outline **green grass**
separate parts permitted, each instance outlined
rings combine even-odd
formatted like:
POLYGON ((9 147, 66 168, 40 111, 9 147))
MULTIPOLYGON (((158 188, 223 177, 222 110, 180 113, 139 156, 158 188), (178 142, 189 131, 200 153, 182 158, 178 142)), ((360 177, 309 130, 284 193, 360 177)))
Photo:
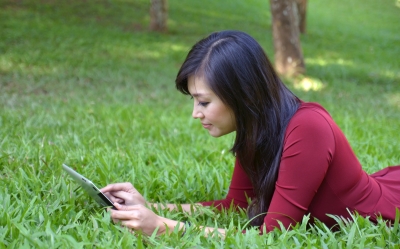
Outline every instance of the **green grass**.
MULTIPOLYGON (((229 185, 234 157, 228 152, 234 139, 233 135, 215 139, 209 136, 191 116, 192 101, 176 91, 174 85, 175 76, 190 47, 198 40, 214 30, 237 29, 248 32, 260 42, 269 56, 273 58, 270 16, 268 1, 169 1, 169 32, 165 34, 148 32, 148 1, 99 0, 95 1, 21 1, 1 0, 0 8, 0 248, 119 248, 123 247, 146 248, 263 248, 267 245, 280 248, 353 248, 380 247, 399 248, 400 233, 396 226, 391 230, 381 221, 376 225, 356 215, 349 221, 340 221, 340 231, 331 231, 321 223, 307 228, 307 218, 292 231, 277 231, 261 236, 251 229, 245 234, 237 233, 247 222, 245 213, 221 212, 204 209, 190 217, 179 211, 160 214, 173 219, 190 219, 194 224, 227 227, 228 239, 207 238, 193 226, 182 239, 176 232, 169 236, 153 237, 135 236, 111 222, 108 215, 81 191, 61 170, 61 163, 66 162, 101 186, 114 182, 131 181, 150 201, 184 203, 223 198, 229 185)), ((394 0, 373 1, 369 0, 333 1, 319 0, 309 2, 307 34, 301 37, 307 68, 307 80, 318 87, 307 92, 300 83, 287 79, 287 84, 302 100, 319 102, 328 109, 348 138, 365 170, 370 173, 387 166, 400 164, 400 59, 400 9, 394 0)))

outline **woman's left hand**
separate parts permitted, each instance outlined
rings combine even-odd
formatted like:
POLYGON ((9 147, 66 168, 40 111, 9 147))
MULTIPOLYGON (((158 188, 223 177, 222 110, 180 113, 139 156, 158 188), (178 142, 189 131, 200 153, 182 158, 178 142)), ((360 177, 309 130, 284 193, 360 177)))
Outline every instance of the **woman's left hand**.
POLYGON ((135 205, 128 206, 115 203, 114 204, 117 210, 110 209, 112 219, 115 223, 119 223, 124 226, 137 231, 141 230, 144 234, 149 235, 153 233, 155 229, 159 228, 156 234, 161 234, 165 232, 166 228, 162 218, 149 209, 144 206, 139 204, 135 205))

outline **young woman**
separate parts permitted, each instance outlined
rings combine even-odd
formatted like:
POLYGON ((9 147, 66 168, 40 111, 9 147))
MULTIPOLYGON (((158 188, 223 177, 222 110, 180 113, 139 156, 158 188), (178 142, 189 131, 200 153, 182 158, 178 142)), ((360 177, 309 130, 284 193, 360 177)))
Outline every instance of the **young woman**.
MULTIPOLYGON (((280 80, 260 45, 250 35, 237 31, 223 31, 214 33, 194 45, 177 75, 176 86, 178 90, 193 97, 194 103, 192 116, 200 120, 201 124, 212 136, 217 137, 236 131, 236 138, 231 151, 237 156, 229 191, 225 199, 200 203, 206 206, 213 205, 221 209, 228 208, 231 204, 248 210, 248 215, 252 225, 259 226, 261 230, 270 231, 279 226, 278 220, 286 227, 301 221, 304 215, 308 214, 332 227, 336 222, 326 214, 330 214, 349 218, 351 213, 356 212, 375 221, 378 216, 394 222, 396 209, 400 207, 400 166, 389 167, 370 175, 363 170, 344 135, 324 108, 316 103, 306 103, 298 99, 280 80)), ((112 219, 134 230, 140 230, 151 235, 156 228, 160 234, 165 232, 167 226, 171 232, 177 225, 183 230, 184 223, 167 219, 156 215, 148 208, 145 200, 130 183, 118 183, 107 186, 101 190, 114 201, 118 210, 111 210, 112 219)), ((190 205, 182 205, 183 209, 190 212, 190 205)), ((205 228, 209 233, 214 228, 205 228)), ((166 208, 176 208, 172 204, 166 208)), ((224 234, 224 229, 219 229, 220 233, 224 234)))

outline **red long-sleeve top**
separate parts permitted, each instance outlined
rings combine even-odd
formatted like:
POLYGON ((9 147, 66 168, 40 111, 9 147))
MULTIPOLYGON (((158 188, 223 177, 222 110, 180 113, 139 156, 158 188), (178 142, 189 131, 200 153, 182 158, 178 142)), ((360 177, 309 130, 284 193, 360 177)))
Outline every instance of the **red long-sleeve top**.
MULTIPOLYGON (((335 225, 335 220, 326 215, 331 214, 349 218, 351 213, 356 211, 364 217, 369 216, 371 220, 376 220, 376 215, 382 215, 383 219, 394 220, 396 207, 400 209, 400 166, 389 167, 370 175, 364 171, 344 135, 325 109, 316 103, 302 103, 300 107, 289 123, 285 135, 283 149, 278 176, 275 186, 275 190, 263 224, 268 232, 279 226, 277 221, 281 222, 286 227, 301 221, 304 215, 308 214, 330 226, 335 225)), ((243 169, 238 160, 236 160, 229 191, 225 199, 201 203, 205 206, 213 205, 220 209, 229 208, 231 204, 244 208, 248 206, 247 198, 254 197, 252 184, 243 169)))

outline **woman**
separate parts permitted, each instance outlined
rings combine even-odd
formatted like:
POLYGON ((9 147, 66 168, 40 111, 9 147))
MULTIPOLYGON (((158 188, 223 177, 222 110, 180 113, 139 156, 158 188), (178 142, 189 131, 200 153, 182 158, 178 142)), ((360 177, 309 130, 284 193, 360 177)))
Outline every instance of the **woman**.
MULTIPOLYGON (((306 103, 298 99, 280 80, 260 45, 250 35, 237 31, 224 31, 214 33, 194 45, 177 75, 176 88, 183 93, 191 95, 194 100, 193 117, 198 119, 214 138, 236 131, 236 139, 231 150, 237 158, 229 191, 225 199, 200 203, 205 206, 213 205, 220 209, 227 208, 233 203, 237 207, 247 208, 252 225, 260 227, 261 231, 270 231, 279 226, 279 221, 287 228, 302 220, 303 215, 309 214, 332 227, 336 222, 326 214, 331 214, 348 218, 354 211, 376 222, 377 215, 394 222, 396 209, 400 207, 400 166, 389 167, 371 175, 364 172, 344 135, 326 111, 317 103, 306 103), (248 205, 247 198, 252 199, 248 205)), ((111 210, 111 218, 130 228, 150 234, 158 228, 158 233, 165 232, 167 226, 171 232, 177 226, 184 230, 184 223, 167 219, 156 215, 146 207, 146 201, 130 183, 118 183, 107 186, 101 190, 114 201, 118 210, 111 210)), ((183 209, 190 212, 190 205, 184 204, 183 209)), ((214 228, 206 228, 206 232, 211 232, 214 228)), ((171 203, 167 208, 176 208, 171 203)), ((224 234, 224 229, 219 229, 220 233, 224 234)))

